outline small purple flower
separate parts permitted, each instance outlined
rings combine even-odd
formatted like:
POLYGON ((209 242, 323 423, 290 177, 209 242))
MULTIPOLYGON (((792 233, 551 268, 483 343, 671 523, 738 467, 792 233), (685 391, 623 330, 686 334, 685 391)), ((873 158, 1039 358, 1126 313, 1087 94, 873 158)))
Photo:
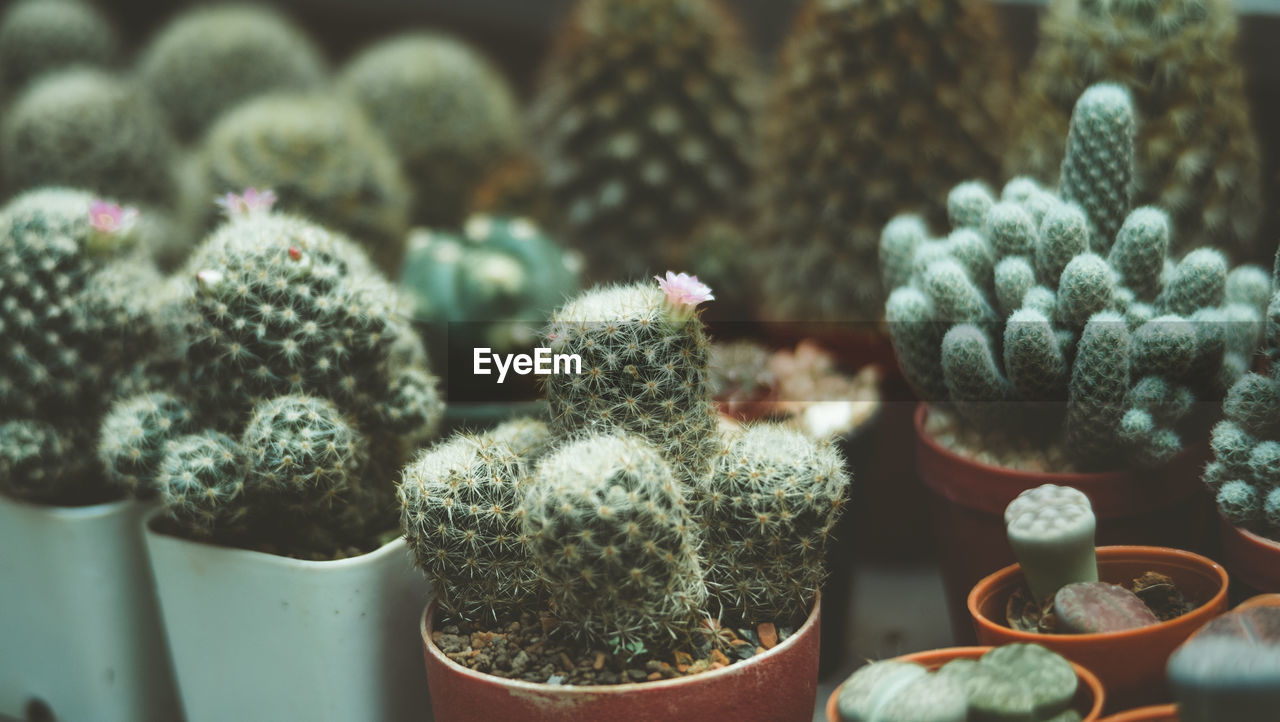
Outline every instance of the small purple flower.
POLYGON ((127 233, 135 223, 139 215, 137 208, 131 206, 125 207, 99 199, 94 199, 90 207, 90 222, 93 229, 100 233, 110 235, 127 233))
POLYGON ((677 308, 687 307, 691 309, 701 303, 715 298, 708 286, 698 280, 696 276, 668 271, 665 278, 654 276, 665 295, 669 304, 677 308))
POLYGON ((223 211, 227 218, 242 217, 269 212, 278 198, 272 189, 259 190, 249 186, 241 194, 229 193, 215 198, 215 202, 223 211))

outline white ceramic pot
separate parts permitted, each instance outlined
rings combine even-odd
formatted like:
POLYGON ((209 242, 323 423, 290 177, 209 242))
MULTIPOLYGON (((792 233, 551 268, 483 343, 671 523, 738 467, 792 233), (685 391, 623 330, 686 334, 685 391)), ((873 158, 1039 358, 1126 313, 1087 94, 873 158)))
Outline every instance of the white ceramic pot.
POLYGON ((0 717, 51 716, 56 719, 133 722, 178 720, 178 705, 142 533, 142 519, 153 506, 130 500, 82 507, 56 507, 31 504, 0 496, 0 717))
POLYGON ((227 720, 387 721, 431 719, 420 639, 415 636, 420 610, 431 592, 423 574, 415 568, 402 538, 357 558, 317 562, 201 543, 156 532, 148 524, 146 535, 182 704, 189 722, 223 722, 227 720))

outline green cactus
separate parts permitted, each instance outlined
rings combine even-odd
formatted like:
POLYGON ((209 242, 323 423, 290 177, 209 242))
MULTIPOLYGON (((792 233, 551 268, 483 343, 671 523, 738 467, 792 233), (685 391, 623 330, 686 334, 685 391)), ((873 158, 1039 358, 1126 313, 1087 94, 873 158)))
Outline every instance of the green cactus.
MULTIPOLYGON (((389 147, 356 107, 342 100, 316 95, 269 95, 246 102, 221 117, 204 138, 199 163, 200 181, 208 198, 249 187, 270 188, 278 195, 280 209, 303 214, 350 237, 362 245, 382 271, 393 277, 399 272, 408 228, 409 188, 389 147)), ((205 226, 214 224, 216 209, 211 203, 206 210, 205 226)))
POLYGON ((1073 109, 1059 183, 1059 193, 1063 200, 1079 204, 1089 218, 1091 230, 1091 248, 1098 253, 1107 253, 1132 206, 1135 137, 1137 130, 1133 103, 1129 92, 1120 86, 1104 84, 1091 87, 1082 94, 1073 109))
POLYGON ((1224 483, 1220 486, 1215 500, 1221 515, 1233 525, 1246 528, 1254 528, 1255 524, 1261 519, 1263 502, 1254 486, 1242 480, 1232 480, 1224 483))
POLYGON ((230 5, 199 7, 182 13, 156 35, 142 51, 136 73, 164 111, 175 134, 185 141, 193 141, 224 112, 252 97, 271 92, 316 90, 325 82, 326 69, 318 48, 284 16, 265 5, 230 5))
POLYGON ((708 596, 698 552, 698 528, 687 510, 684 488, 661 453, 638 436, 613 432, 585 435, 560 447, 537 464, 534 479, 519 508, 534 563, 562 632, 589 644, 604 644, 616 650, 661 652, 688 643, 708 596))
POLYGON ((413 186, 412 221, 432 227, 455 227, 462 222, 469 196, 487 173, 516 151, 521 137, 517 101, 500 71, 470 46, 452 37, 434 33, 417 33, 384 40, 355 57, 344 70, 341 85, 385 136, 413 186))
POLYGON ((717 606, 720 622, 730 624, 805 619, 824 576, 823 555, 846 501, 850 478, 838 449, 830 443, 813 441, 797 430, 774 424, 761 424, 728 438, 709 478, 691 491, 691 517, 704 528, 705 581, 717 606))
POLYGON ((241 445, 249 461, 246 483, 263 490, 301 497, 309 500, 332 499, 358 483, 369 453, 367 441, 329 400, 301 395, 285 395, 263 401, 253 409, 241 438, 241 445))
POLYGON ((5 159, 0 174, 6 195, 44 186, 65 185, 96 191, 118 199, 166 206, 174 201, 176 157, 173 144, 159 112, 146 92, 133 81, 98 70, 75 68, 42 77, 12 101, 0 122, 0 155, 5 159))
POLYGON ((119 40, 113 26, 93 5, 77 0, 21 0, 11 5, 0 19, 0 94, 11 95, 42 74, 78 65, 104 67, 111 65, 119 54, 119 40))
POLYGON ((987 427, 998 427, 1018 422, 1010 412, 1018 410, 1006 402, 1013 399, 1013 387, 1003 375, 995 359, 990 338, 981 328, 970 324, 952 326, 944 338, 941 349, 942 366, 950 400, 966 419, 980 420, 987 427))
POLYGON ((194 432, 194 414, 186 403, 172 394, 157 392, 135 396, 113 405, 102 421, 97 452, 108 482, 122 488, 129 494, 144 498, 151 496, 157 490, 143 485, 154 479, 164 458, 165 446, 171 439, 194 432))
POLYGON ((207 430, 201 433, 181 436, 166 443, 164 456, 154 478, 166 515, 180 525, 184 531, 198 538, 234 538, 244 534, 254 507, 250 504, 251 493, 245 482, 246 463, 240 446, 232 438, 215 431, 207 430))
POLYGON ((0 422, 0 493, 40 503, 61 504, 87 504, 109 499, 111 495, 93 476, 92 458, 82 452, 87 440, 82 429, 61 427, 37 420, 20 419, 0 422))

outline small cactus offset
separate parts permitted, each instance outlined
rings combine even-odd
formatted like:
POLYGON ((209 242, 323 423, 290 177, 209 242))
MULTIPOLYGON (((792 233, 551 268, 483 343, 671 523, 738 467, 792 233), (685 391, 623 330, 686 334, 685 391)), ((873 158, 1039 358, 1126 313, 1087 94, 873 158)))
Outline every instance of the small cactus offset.
POLYGON ((563 214, 556 230, 587 259, 590 277, 603 281, 649 274, 669 265, 684 265, 685 237, 704 217, 738 206, 748 183, 752 161, 751 109, 754 105, 753 65, 728 4, 717 0, 578 0, 558 38, 533 107, 532 138, 539 151, 553 203, 563 214))
POLYGON ((194 432, 194 414, 185 401, 169 393, 157 392, 135 396, 112 406, 102 422, 97 453, 109 483, 121 487, 129 494, 142 498, 150 497, 156 490, 142 486, 156 477, 160 463, 164 460, 166 444, 178 436, 194 432))
POLYGON ((141 52, 136 73, 163 110, 175 134, 184 141, 195 141, 221 114, 250 97, 277 91, 304 91, 318 89, 325 80, 326 70, 318 48, 296 26, 277 12, 263 5, 232 4, 195 8, 180 15, 158 33, 141 52))
POLYGON ((823 556, 846 500, 850 479, 837 447, 825 442, 815 442, 796 429, 764 423, 728 438, 709 478, 690 492, 692 518, 704 528, 703 554, 707 584, 719 609, 720 622, 754 624, 776 620, 802 620, 809 612, 824 575, 823 556))
POLYGON ((1236 14, 1229 0, 1052 0, 1040 26, 1041 40, 1025 81, 1026 92, 1015 110, 1011 146, 1005 162, 1006 170, 1050 181, 1058 174, 1063 155, 1060 139, 1066 131, 1076 98, 1090 85, 1104 81, 1123 85, 1131 92, 1143 126, 1137 134, 1135 171, 1131 190, 1135 203, 1165 208, 1172 220, 1175 255, 1211 243, 1242 259, 1249 259, 1262 211, 1260 157, 1245 95, 1243 66, 1235 59, 1236 14))
POLYGON ((663 650, 689 643, 708 597, 699 552, 697 526, 686 507, 685 489, 662 454, 640 437, 623 433, 587 434, 564 445, 541 460, 519 510, 536 569, 549 596, 552 612, 565 623, 558 628, 588 644, 603 644, 622 653, 663 650))
POLYGON ((78 0, 20 0, 10 5, 0 20, 0 95, 11 96, 42 74, 75 66, 107 67, 115 61, 119 53, 119 40, 113 26, 92 4, 78 0))
POLYGON ((1098 576, 1094 542, 1096 523, 1088 497, 1074 488, 1046 484, 1021 493, 1005 510, 1005 521, 1008 538, 1034 599, 1043 600, 1053 596, 1060 588, 1073 583, 1096 581, 1098 576))
POLYGON ((1008 182, 998 196, 976 181, 955 187, 947 202, 954 230, 944 239, 931 239, 916 216, 902 216, 887 225, 881 239, 884 281, 894 287, 886 305, 886 319, 902 367, 910 383, 943 414, 953 413, 985 437, 983 451, 1013 459, 1005 450, 1029 443, 1034 449, 1063 449, 1074 468, 1083 470, 1162 465, 1179 452, 1195 403, 1219 399, 1243 372, 1262 335, 1261 269, 1246 265, 1232 270, 1219 250, 1200 248, 1176 263, 1169 259, 1171 229, 1168 214, 1154 207, 1132 208, 1128 192, 1134 176, 1135 112, 1127 90, 1106 84, 1090 88, 1077 101, 1056 194, 1023 177, 1008 182))
POLYGON ((516 151, 520 138, 518 105, 510 86, 497 68, 475 50, 458 39, 432 32, 399 36, 378 43, 353 59, 344 71, 341 82, 346 92, 360 105, 372 122, 386 137, 393 152, 399 157, 413 189, 412 222, 433 227, 455 227, 462 222, 468 198, 487 173, 516 151))
POLYGON ((233 439, 217 431, 207 430, 201 433, 179 436, 167 442, 154 482, 167 515, 187 533, 197 538, 222 540, 242 537, 246 532, 254 506, 245 479, 247 467, 241 446, 233 439))

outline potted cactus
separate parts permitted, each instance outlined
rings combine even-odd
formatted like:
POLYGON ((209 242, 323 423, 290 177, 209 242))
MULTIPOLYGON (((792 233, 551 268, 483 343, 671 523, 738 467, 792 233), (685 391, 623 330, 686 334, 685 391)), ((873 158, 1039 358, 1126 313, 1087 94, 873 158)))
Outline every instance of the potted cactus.
POLYGON ((132 500, 107 483, 93 444, 97 424, 113 396, 150 377, 151 369, 166 362, 164 338, 152 301, 159 274, 128 252, 137 211, 94 198, 88 191, 49 188, 20 194, 0 210, 0 344, 6 351, 0 363, 0 541, 7 551, 0 556, 0 574, 9 590, 0 629, 6 652, 0 656, 0 715, 118 720, 165 719, 177 715, 177 703, 139 524, 150 505, 132 500))
POLYGON ((1129 92, 1115 85, 1097 85, 1085 92, 1076 105, 1056 194, 1023 177, 1007 183, 998 199, 981 183, 957 185, 947 200, 953 230, 945 239, 931 240, 921 219, 902 215, 885 227, 880 260, 890 295, 885 312, 900 366, 925 403, 916 411, 920 475, 934 494, 935 521, 955 630, 966 629, 962 601, 972 583, 1012 559, 999 520, 1005 506, 1022 491, 1049 482, 1085 490, 1099 519, 1098 536, 1103 543, 1152 543, 1194 549, 1204 546, 1207 508, 1196 481, 1201 435, 1207 431, 1213 406, 1246 370, 1260 337, 1266 293, 1265 272, 1250 265, 1231 270, 1223 254, 1211 248, 1197 248, 1176 262, 1168 256, 1171 226, 1166 213, 1156 207, 1131 208, 1136 120, 1129 92))
POLYGON ((849 479, 837 448, 780 425, 766 424, 719 432, 706 386, 707 341, 693 307, 710 295, 695 279, 672 275, 663 282, 668 293, 644 284, 598 288, 573 299, 553 315, 545 337, 553 348, 581 353, 582 373, 547 376, 545 388, 552 415, 549 423, 518 419, 481 435, 464 433, 425 452, 406 468, 399 488, 405 535, 438 595, 421 620, 433 708, 437 719, 600 719, 631 714, 642 704, 658 719, 733 716, 740 719, 792 719, 811 715, 818 668, 818 590, 823 578, 823 552, 844 504, 849 479))
POLYGON ((1221 566, 1202 556, 1175 549, 1137 546, 1093 547, 1096 521, 1087 496, 1076 488, 1046 485, 1023 492, 1007 507, 1005 516, 1009 541, 1020 562, 980 580, 968 596, 968 608, 981 644, 1038 643, 1093 671, 1107 690, 1110 710, 1169 700, 1163 673, 1171 652, 1194 632, 1226 609, 1227 577, 1221 566))
POLYGON ((310 222, 270 211, 273 192, 255 191, 223 198, 230 218, 197 248, 184 270, 174 278, 167 316, 185 351, 177 381, 116 401, 101 423, 99 453, 111 479, 124 488, 160 499, 145 534, 186 719, 195 721, 250 717, 329 719, 412 719, 425 702, 416 644, 388 631, 411 626, 428 591, 409 563, 403 542, 386 534, 396 526, 392 472, 413 446, 432 435, 442 407, 419 340, 404 317, 404 302, 355 244, 310 222), (301 699, 294 693, 304 685, 311 691, 301 699))

